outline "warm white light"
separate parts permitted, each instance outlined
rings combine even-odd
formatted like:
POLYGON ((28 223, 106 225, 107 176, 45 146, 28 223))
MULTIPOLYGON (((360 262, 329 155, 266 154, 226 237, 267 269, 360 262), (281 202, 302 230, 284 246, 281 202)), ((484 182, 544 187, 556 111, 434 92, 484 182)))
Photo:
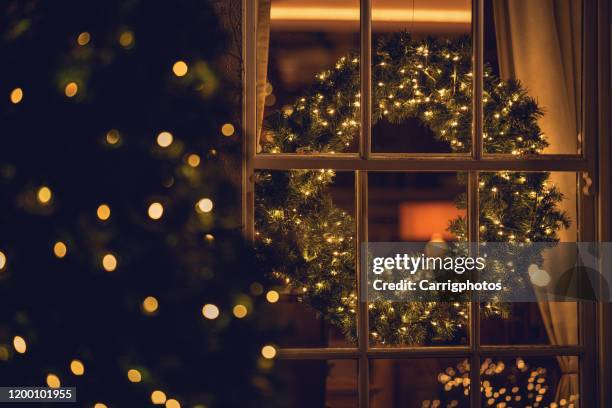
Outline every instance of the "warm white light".
POLYGON ((10 99, 13 104, 17 104, 22 101, 23 97, 23 92, 22 88, 17 88, 13 89, 10 95, 10 99))
POLYGON ((171 145, 173 141, 173 135, 169 132, 165 131, 160 133, 159 134, 157 138, 157 142, 160 147, 167 147, 171 145))
POLYGON ((54 244, 53 251, 56 257, 61 258, 63 258, 67 253, 67 247, 63 242, 59 241, 54 244))
POLYGON ((70 365, 70 369, 73 374, 77 376, 81 376, 84 374, 85 370, 84 364, 79 360, 75 360, 77 359, 71 361, 70 365))
POLYGON ((183 61, 179 61, 175 62, 172 68, 173 72, 176 76, 181 77, 187 74, 188 70, 188 65, 183 61))
POLYGON ((273 359, 276 355, 277 353, 276 348, 270 345, 266 345, 261 349, 261 353, 264 358, 269 359, 273 359))
POLYGON ((148 209, 148 214, 151 219, 156 220, 160 219, 163 215, 164 209, 161 203, 157 202, 151 203, 148 209))
POLYGON ((213 210, 213 201, 208 198, 204 198, 199 200, 196 206, 197 209, 202 212, 207 213, 213 210))
MULTIPOLYGON (((379 8, 372 8, 372 22, 381 22, 450 23, 458 23, 467 24, 471 23, 471 11, 467 9, 429 9, 417 8, 413 10, 411 7, 399 8, 379 8)), ((358 7, 307 7, 309 6, 275 5, 273 2, 270 15, 271 20, 282 20, 303 21, 307 20, 320 21, 359 21, 360 17, 360 11, 358 7)))
POLYGON ((203 316, 208 319, 212 320, 216 319, 219 315, 220 313, 219 309, 216 305, 212 304, 207 304, 203 306, 202 311, 203 316))
POLYGON ((117 260, 115 256, 111 254, 105 254, 102 260, 102 265, 104 269, 108 272, 113 272, 117 267, 117 260))

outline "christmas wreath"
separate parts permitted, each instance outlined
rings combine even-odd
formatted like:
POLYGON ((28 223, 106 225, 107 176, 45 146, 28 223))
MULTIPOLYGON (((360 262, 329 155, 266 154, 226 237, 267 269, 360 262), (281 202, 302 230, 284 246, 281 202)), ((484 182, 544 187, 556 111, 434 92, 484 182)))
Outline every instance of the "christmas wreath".
MULTIPOLYGON (((262 255, 272 267, 273 274, 298 294, 300 300, 315 310, 331 324, 339 327, 350 341, 356 338, 356 311, 359 300, 356 292, 354 220, 333 204, 328 188, 336 173, 331 169, 321 170, 259 171, 256 178, 256 234, 262 255)), ((469 40, 413 39, 407 32, 384 37, 373 53, 372 84, 373 123, 383 120, 398 124, 410 118, 418 118, 456 153, 470 152, 472 91, 471 48, 469 40)), ((264 153, 341 153, 359 136, 360 95, 358 55, 352 54, 341 58, 333 68, 317 75, 315 84, 289 108, 278 111, 266 119, 263 132, 264 153)), ((482 173, 479 177, 480 217, 480 240, 487 242, 556 242, 558 229, 569 227, 569 218, 556 207, 563 197, 560 191, 548 181, 549 173, 499 171, 482 173)), ((536 102, 517 81, 501 81, 485 66, 483 98, 484 116, 483 135, 485 152, 525 156, 539 154, 548 144, 537 123, 542 113, 536 102)), ((468 316, 465 303, 423 302, 397 303, 378 301, 369 304, 370 341, 377 344, 422 344, 426 342, 445 342, 464 332, 468 316)), ((459 241, 467 241, 467 224, 465 218, 459 217, 449 222, 449 229, 459 241)), ((457 207, 466 208, 465 196, 457 197, 457 207)), ((484 309, 491 313, 501 313, 494 305, 484 309)))

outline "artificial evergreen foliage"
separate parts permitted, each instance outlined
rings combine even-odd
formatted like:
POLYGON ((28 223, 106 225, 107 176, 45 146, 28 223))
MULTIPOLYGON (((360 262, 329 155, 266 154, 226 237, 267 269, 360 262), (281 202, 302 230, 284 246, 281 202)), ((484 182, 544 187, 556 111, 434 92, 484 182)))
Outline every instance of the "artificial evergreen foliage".
MULTIPOLYGON (((240 106, 232 103, 240 84, 221 74, 217 66, 229 43, 210 2, 185 0, 173 1, 7 1, 0 4, 1 135, 0 162, 0 383, 4 386, 76 386, 78 407, 143 407, 166 401, 166 407, 258 407, 275 405, 270 371, 273 361, 262 356, 263 347, 274 343, 273 331, 260 294, 266 286, 263 267, 255 263, 252 247, 243 240, 240 228, 239 187, 230 180, 227 167, 240 150, 239 118, 240 106)), ((273 358, 273 347, 263 354, 273 358)))
MULTIPOLYGON (((358 304, 356 289, 354 220, 333 204, 328 188, 336 176, 334 170, 262 171, 258 173, 256 203, 257 235, 264 258, 272 262, 275 276, 295 290, 299 297, 332 324, 339 326, 350 341, 356 339, 356 311, 358 304)), ((447 143, 453 153, 469 153, 472 127, 472 87, 471 46, 467 39, 447 41, 435 39, 414 40, 408 33, 397 33, 384 38, 373 51, 372 88, 373 123, 380 121, 400 123, 410 118, 418 118, 431 129, 437 139, 447 143)), ((360 111, 359 56, 352 54, 341 58, 333 68, 317 75, 315 84, 296 100, 292 107, 278 112, 267 119, 262 136, 264 153, 342 154, 358 136, 360 129, 360 111)), ((480 216, 480 240, 486 242, 557 242, 557 231, 570 225, 568 216, 557 208, 564 195, 548 181, 549 173, 509 172, 480 172, 479 181, 480 216)), ((517 81, 504 82, 493 75, 487 66, 484 75, 484 149, 486 153, 509 154, 519 158, 539 154, 548 144, 537 123, 542 113, 535 101, 517 81)), ((465 333, 468 311, 465 303, 404 303, 374 302, 369 305, 370 342, 380 344, 422 344, 428 342, 446 342, 465 333)), ((467 223, 463 217, 449 221, 449 229, 459 241, 467 241, 467 223)), ((503 305, 489 305, 485 312, 503 314, 503 305)), ((465 196, 459 196, 456 205, 463 210, 466 206, 465 196)))

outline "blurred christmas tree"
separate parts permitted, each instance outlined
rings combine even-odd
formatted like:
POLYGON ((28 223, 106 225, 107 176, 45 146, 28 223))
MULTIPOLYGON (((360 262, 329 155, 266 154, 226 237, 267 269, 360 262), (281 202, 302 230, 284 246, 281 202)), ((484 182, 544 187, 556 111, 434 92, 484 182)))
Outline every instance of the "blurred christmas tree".
POLYGON ((236 98, 239 83, 218 75, 214 64, 226 57, 228 42, 211 4, 195 0, 167 1, 116 0, 99 2, 18 0, 2 2, 0 14, 1 95, 0 202, 0 385, 45 386, 76 386, 79 405, 98 408, 164 405, 169 408, 274 406, 268 401, 273 381, 268 373, 276 350, 270 345, 272 329, 261 310, 264 280, 239 232, 239 196, 226 171, 229 159, 239 151, 236 98))

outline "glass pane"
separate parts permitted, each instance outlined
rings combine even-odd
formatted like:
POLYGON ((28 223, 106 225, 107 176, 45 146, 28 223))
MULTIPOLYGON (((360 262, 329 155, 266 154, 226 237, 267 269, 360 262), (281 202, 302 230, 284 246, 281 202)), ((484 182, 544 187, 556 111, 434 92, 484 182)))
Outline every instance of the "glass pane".
POLYGON ((359 77, 359 0, 336 0, 332 2, 321 0, 305 2, 298 0, 272 0, 270 12, 265 9, 264 2, 260 2, 258 30, 258 127, 263 122, 263 129, 260 134, 260 153, 325 153, 354 152, 358 151, 360 82, 359 77), (270 15, 270 22, 265 20, 270 15), (267 36, 269 29, 269 43, 267 36))
POLYGON ((486 358, 480 368, 482 397, 481 395, 482 407, 518 407, 579 408, 579 361, 577 356, 559 356, 557 357, 493 358, 486 358))
MULTIPOLYGON (((481 173, 479 190, 480 204, 480 239, 489 242, 547 242, 552 246, 545 251, 538 266, 549 274, 553 281, 570 268, 575 259, 563 245, 555 245, 556 242, 576 242, 578 238, 577 213, 577 182, 575 173, 563 172, 540 173, 530 172, 498 172, 494 173, 481 173)), ((540 291, 534 281, 533 288, 535 298, 542 300, 538 303, 502 303, 482 305, 481 340, 483 344, 544 344, 569 345, 578 343, 578 308, 576 302, 549 302, 546 294, 540 291)))
POLYGON ((458 407, 469 407, 469 365, 465 359, 414 359, 386 360, 371 360, 370 400, 372 408, 435 408, 458 407))
POLYGON ((332 360, 328 361, 320 360, 280 360, 275 362, 275 368, 281 381, 281 390, 285 397, 278 406, 296 408, 328 407, 341 408, 352 408, 358 406, 357 369, 357 362, 353 360, 332 360))
POLYGON ((264 289, 271 304, 269 311, 291 328, 280 346, 287 347, 344 347, 355 342, 357 301, 355 276, 354 195, 355 176, 353 172, 335 172, 331 170, 293 170, 289 171, 257 171, 256 176, 256 240, 261 256, 267 264, 276 282, 276 287, 264 289))
POLYGON ((522 1, 513 0, 505 1, 485 0, 485 59, 488 75, 484 79, 485 151, 490 153, 537 154, 580 154, 581 106, 581 37, 582 1, 544 0, 522 1), (501 86, 498 78, 502 78, 501 86))
POLYGON ((372 56, 372 109, 373 113, 372 152, 413 153, 457 153, 468 152, 472 125, 471 108, 472 67, 471 62, 471 0, 372 0, 373 51, 372 56))
MULTIPOLYGON (((368 174, 368 242, 408 241, 417 242, 444 242, 464 239, 466 226, 465 191, 465 175, 454 173, 423 173, 409 172, 395 173, 377 172, 368 174)), ((370 341, 376 346, 421 345, 459 345, 468 343, 467 328, 469 312, 466 304, 439 302, 381 302, 370 304, 370 341)))

